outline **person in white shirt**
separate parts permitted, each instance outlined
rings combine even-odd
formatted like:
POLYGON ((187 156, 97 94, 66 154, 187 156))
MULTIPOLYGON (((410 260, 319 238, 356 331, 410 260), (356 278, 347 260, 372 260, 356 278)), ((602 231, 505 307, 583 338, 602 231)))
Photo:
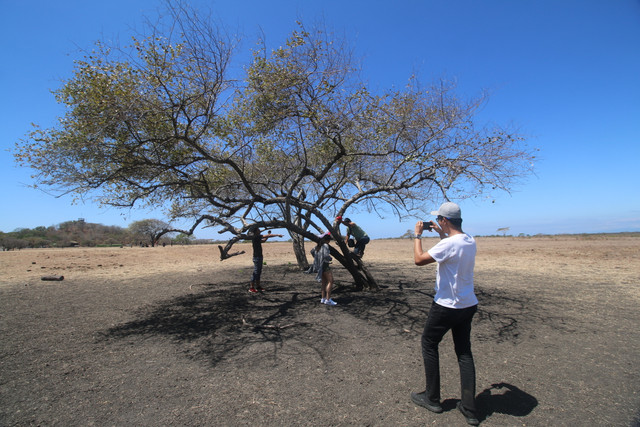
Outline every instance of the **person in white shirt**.
POLYGON ((421 339, 426 381, 426 391, 419 393, 410 393, 413 402, 434 412, 439 413, 443 411, 440 401, 439 343, 447 332, 451 330, 460 371, 461 397, 458 407, 469 425, 478 425, 479 421, 476 415, 475 394, 475 367, 471 349, 470 335, 472 319, 477 309, 478 302, 474 290, 474 271, 476 251, 476 243, 473 237, 463 232, 461 212, 458 204, 447 202, 440 206, 439 210, 431 213, 438 219, 425 223, 419 220, 415 226, 414 253, 415 264, 421 266, 437 262, 435 295, 421 339), (423 251, 421 236, 425 228, 429 231, 435 231, 440 235, 441 241, 427 251, 423 251))

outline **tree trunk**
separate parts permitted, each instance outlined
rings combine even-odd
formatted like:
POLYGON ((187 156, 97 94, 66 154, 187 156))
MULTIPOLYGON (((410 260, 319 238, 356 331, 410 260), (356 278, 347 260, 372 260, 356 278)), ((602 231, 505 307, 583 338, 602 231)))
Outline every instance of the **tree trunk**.
MULTIPOLYGON (((296 257, 297 263, 299 268, 303 271, 309 270, 309 265, 306 254, 305 249, 304 240, 304 236, 289 229, 288 230, 289 234, 292 239, 293 245, 293 250, 296 257)), ((296 226, 302 228, 302 217, 300 212, 298 212, 293 221, 296 226)))
POLYGON ((344 243, 338 245, 341 250, 342 248, 342 253, 335 257, 349 272, 353 277, 356 290, 371 289, 371 290, 378 289, 378 286, 373 276, 369 272, 362 262, 361 259, 353 255, 353 254, 344 243))
POLYGON ((376 281, 365 266, 364 266, 360 260, 361 259, 358 259, 358 263, 360 270, 364 276, 365 277, 364 286, 365 287, 369 289, 378 289, 378 286, 376 281))
POLYGON ((293 246, 293 250, 296 257, 297 263, 299 268, 304 271, 308 269, 309 265, 306 254, 304 244, 304 237, 296 233, 291 232, 290 235, 292 238, 293 246))
POLYGON ((347 260, 347 265, 345 266, 352 276, 354 280, 354 283, 356 290, 370 289, 371 290, 378 289, 377 283, 373 277, 368 271, 364 265, 362 264, 360 260, 347 260))

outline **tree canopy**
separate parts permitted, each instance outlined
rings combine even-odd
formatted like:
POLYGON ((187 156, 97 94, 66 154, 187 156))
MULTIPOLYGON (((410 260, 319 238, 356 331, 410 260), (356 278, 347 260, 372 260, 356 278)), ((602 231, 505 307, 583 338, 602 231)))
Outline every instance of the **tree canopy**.
POLYGON ((142 242, 149 244, 154 247, 160 238, 167 233, 170 228, 169 224, 157 219, 146 219, 132 222, 128 228, 132 235, 134 236, 142 242))
MULTIPOLYGON (((214 226, 234 236, 224 250, 228 252, 234 242, 246 238, 249 227, 284 228, 291 234, 301 268, 306 263, 303 239, 317 240, 317 233, 329 229, 335 237, 341 235, 334 217, 356 209, 372 211, 389 208, 399 217, 421 213, 426 204, 444 199, 460 199, 498 190, 509 191, 517 179, 531 172, 533 156, 519 135, 505 128, 479 126, 474 118, 484 99, 464 101, 455 94, 455 86, 441 81, 424 88, 416 78, 410 78, 405 87, 374 93, 360 76, 361 70, 346 42, 318 26, 308 30, 301 22, 281 47, 270 51, 263 43, 254 53, 243 76, 231 75, 230 68, 235 51, 235 40, 179 2, 171 3, 170 26, 152 25, 144 35, 134 38, 131 45, 123 48, 98 42, 94 50, 76 63, 74 75, 55 92, 58 101, 67 107, 57 126, 47 129, 36 128, 16 145, 17 162, 37 170, 36 184, 95 198, 102 204, 119 207, 153 206, 164 210, 169 220, 191 220, 192 227, 187 230, 165 229, 190 234, 200 225, 214 226)), ((351 272, 358 286, 375 285, 373 278, 339 238, 333 255, 351 272)))

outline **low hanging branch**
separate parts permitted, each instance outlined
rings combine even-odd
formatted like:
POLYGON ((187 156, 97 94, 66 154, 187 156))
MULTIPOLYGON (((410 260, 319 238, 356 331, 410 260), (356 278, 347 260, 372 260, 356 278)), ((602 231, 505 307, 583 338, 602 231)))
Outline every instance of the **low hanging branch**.
POLYGON ((222 261, 230 258, 236 256, 244 254, 245 252, 244 250, 231 253, 228 253, 221 245, 217 245, 220 252, 220 260, 222 261))

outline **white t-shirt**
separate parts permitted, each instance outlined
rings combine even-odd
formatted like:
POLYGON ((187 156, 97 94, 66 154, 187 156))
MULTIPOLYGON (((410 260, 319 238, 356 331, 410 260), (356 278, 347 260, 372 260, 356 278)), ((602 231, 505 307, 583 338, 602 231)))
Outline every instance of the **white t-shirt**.
POLYGON ((445 307, 460 309, 473 306, 479 304, 474 292, 473 278, 476 250, 476 243, 473 237, 467 234, 455 234, 442 240, 427 252, 438 262, 434 302, 445 307))

